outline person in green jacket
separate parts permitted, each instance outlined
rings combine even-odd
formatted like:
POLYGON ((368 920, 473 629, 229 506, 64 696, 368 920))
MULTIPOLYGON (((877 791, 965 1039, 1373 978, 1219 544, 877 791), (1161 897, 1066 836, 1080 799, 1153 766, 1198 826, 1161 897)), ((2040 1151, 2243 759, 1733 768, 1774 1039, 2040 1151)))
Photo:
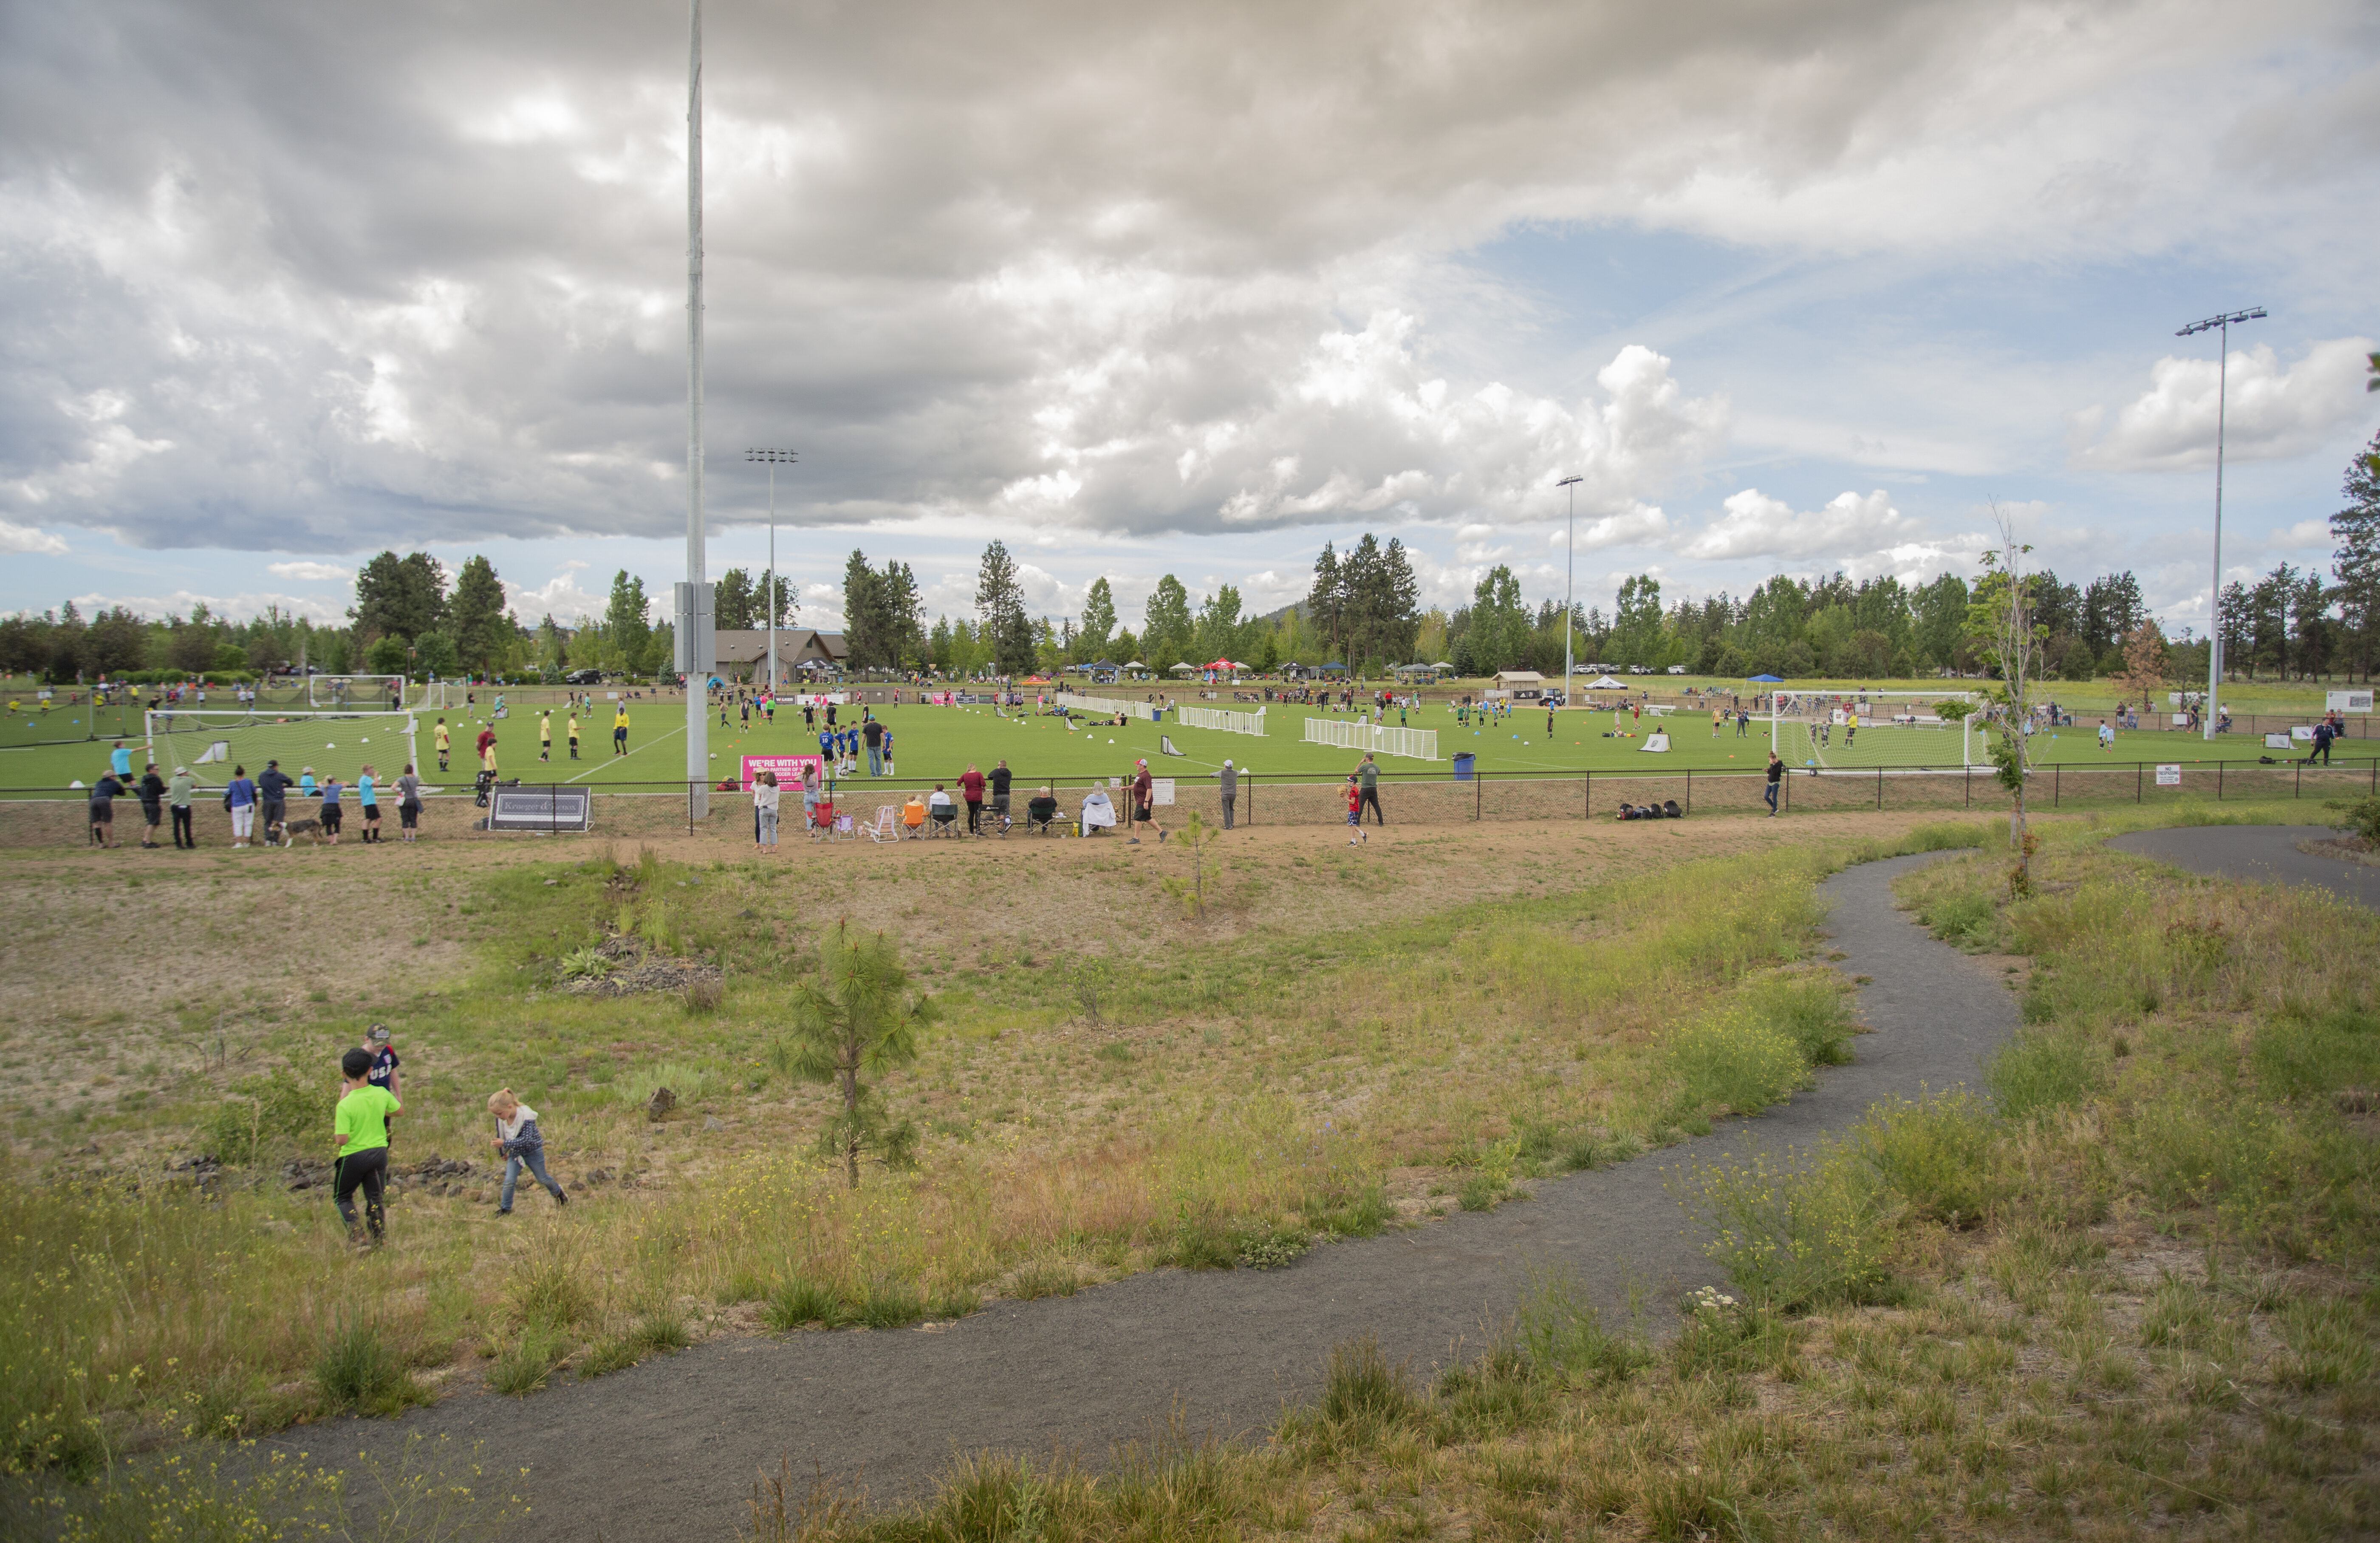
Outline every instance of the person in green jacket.
POLYGON ((192 822, 192 802, 197 781, 185 766, 176 766, 167 784, 167 801, 170 810, 175 846, 178 849, 196 850, 192 822))
POLYGON ((342 1056, 343 1095, 336 1105, 335 1203, 353 1242, 361 1243, 352 1197, 358 1187, 362 1188, 370 1243, 376 1246, 384 1241, 383 1193, 388 1163, 388 1116, 402 1112, 402 1103, 384 1087, 370 1083, 371 1052, 355 1047, 342 1056))

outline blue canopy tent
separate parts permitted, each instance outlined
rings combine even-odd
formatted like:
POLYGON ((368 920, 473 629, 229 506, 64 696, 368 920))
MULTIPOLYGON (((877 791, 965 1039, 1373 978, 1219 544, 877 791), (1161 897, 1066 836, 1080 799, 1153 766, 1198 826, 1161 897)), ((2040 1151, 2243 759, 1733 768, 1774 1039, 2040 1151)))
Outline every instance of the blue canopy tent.
POLYGON ((1781 684, 1783 678, 1767 674, 1763 674, 1747 678, 1749 683, 1781 684))

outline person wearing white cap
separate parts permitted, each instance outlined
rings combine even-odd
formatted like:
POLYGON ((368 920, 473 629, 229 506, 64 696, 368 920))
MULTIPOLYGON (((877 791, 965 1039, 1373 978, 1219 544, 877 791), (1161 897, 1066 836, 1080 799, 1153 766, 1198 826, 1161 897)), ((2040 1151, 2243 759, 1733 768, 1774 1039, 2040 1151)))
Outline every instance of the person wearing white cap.
POLYGON ((1218 773, 1223 829, 1227 831, 1233 829, 1238 773, 1232 759, 1227 757, 1218 773))

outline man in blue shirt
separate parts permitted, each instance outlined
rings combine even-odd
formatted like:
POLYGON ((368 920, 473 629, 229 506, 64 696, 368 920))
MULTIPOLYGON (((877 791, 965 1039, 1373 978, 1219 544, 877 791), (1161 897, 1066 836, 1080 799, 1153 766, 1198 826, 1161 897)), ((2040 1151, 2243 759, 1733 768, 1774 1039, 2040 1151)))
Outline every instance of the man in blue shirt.
POLYGON ((285 802, 287 790, 294 785, 293 780, 279 769, 277 759, 269 759, 265 770, 256 781, 256 791, 261 807, 265 837, 269 842, 278 839, 277 833, 285 822, 285 802))

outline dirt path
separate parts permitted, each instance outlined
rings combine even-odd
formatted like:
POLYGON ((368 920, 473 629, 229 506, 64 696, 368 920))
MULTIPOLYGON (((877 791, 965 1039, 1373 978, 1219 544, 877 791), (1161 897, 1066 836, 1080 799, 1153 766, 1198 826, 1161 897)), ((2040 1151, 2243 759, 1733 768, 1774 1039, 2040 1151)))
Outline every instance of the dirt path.
MULTIPOLYGON (((1741 1140, 1746 1124, 1736 1122, 1707 1137, 1617 1168, 1538 1184, 1535 1198, 1395 1234, 1318 1249, 1283 1271, 1145 1274, 1067 1298, 1002 1304, 938 1331, 806 1333, 783 1339, 722 1340, 595 1381, 562 1386, 523 1401, 467 1393, 395 1422, 349 1421, 287 1433, 278 1443, 313 1455, 393 1449, 417 1430, 482 1442, 499 1472, 526 1466, 540 1534, 557 1540, 731 1537, 754 1474, 789 1456, 795 1470, 862 1483, 879 1500, 923 1491, 954 1452, 990 1447, 1033 1452, 1062 1442, 1096 1458, 1111 1440, 1147 1435, 1178 1407, 1194 1429, 1229 1435, 1260 1430, 1286 1400, 1310 1391, 1330 1345, 1367 1331, 1422 1368, 1476 1349, 1535 1262, 1570 1265, 1609 1313, 1622 1312, 1632 1281, 1669 1296, 1718 1278, 1664 1187, 1664 1176, 1741 1140)), ((1863 978, 1861 1014, 1875 1031, 1855 1040, 1858 1060, 1756 1123, 1763 1140, 1798 1144, 1854 1121, 1875 1099, 1971 1080, 1979 1058, 2017 1022, 2012 996, 1989 967, 1928 938, 1891 905, 1890 883, 1920 857, 1857 867, 1827 883, 1840 969, 1863 978)))
POLYGON ((2327 826, 2195 826, 2141 831, 2111 838, 2108 845, 2211 877, 2323 889, 2372 910, 2380 911, 2380 869, 2301 852, 2298 843, 2331 837, 2338 832, 2327 826))

